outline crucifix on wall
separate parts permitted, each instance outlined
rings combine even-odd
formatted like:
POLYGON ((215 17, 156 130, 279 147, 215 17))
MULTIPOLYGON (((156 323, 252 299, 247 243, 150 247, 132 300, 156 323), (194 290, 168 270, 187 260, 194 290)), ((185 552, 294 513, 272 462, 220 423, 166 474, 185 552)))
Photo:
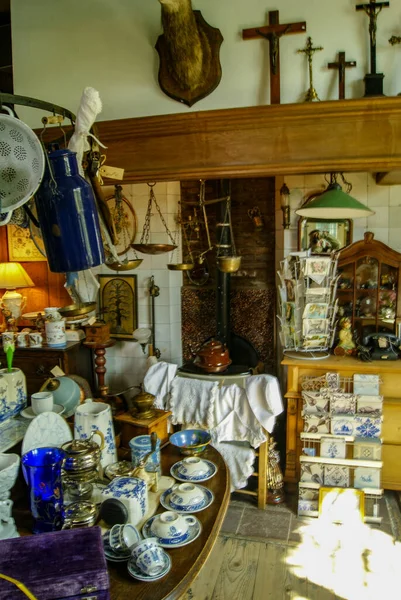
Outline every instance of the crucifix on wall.
POLYGON ((370 0, 370 2, 362 4, 356 5, 356 10, 359 11, 364 10, 369 18, 370 57, 370 73, 365 75, 365 96, 372 96, 383 95, 383 83, 384 73, 376 73, 376 43, 377 21, 378 16, 382 9, 390 6, 390 2, 376 2, 376 0, 370 0))
POLYGON ((356 67, 357 64, 356 61, 346 61, 345 56, 345 52, 338 52, 338 61, 334 62, 328 63, 328 69, 337 69, 339 72, 339 99, 345 99, 345 69, 347 68, 356 67))
POLYGON ((271 104, 280 104, 280 38, 285 35, 289 34, 302 33, 306 32, 306 22, 302 22, 283 24, 279 24, 279 11, 269 11, 268 16, 270 21, 268 25, 257 28, 243 29, 242 34, 243 40, 262 38, 268 40, 269 44, 270 76, 270 100, 271 104))

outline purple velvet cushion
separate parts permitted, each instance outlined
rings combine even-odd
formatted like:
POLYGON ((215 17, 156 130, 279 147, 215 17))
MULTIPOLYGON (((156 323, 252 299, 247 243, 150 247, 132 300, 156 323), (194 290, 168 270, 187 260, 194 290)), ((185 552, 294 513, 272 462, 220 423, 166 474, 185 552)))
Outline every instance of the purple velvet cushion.
MULTIPOLYGON (((109 578, 103 548, 100 527, 67 530, 0 541, 0 573, 14 578, 25 584, 39 600, 60 600, 66 598, 72 600, 76 598, 92 596, 100 600, 108 600, 109 578), (84 589, 92 588, 90 593, 84 589)), ((0 600, 26 600, 26 596, 12 583, 0 579, 0 600)))

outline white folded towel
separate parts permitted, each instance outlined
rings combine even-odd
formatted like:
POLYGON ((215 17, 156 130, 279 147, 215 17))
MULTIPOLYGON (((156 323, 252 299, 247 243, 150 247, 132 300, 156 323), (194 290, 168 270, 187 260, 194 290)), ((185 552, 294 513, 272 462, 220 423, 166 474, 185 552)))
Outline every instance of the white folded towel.
POLYGON ((218 382, 200 380, 177 377, 173 381, 171 385, 171 393, 168 400, 166 409, 172 411, 172 424, 185 424, 192 423, 198 426, 210 429, 215 425, 213 419, 215 403, 218 393, 218 382))
POLYGON ((280 388, 276 377, 264 374, 248 377, 245 382, 245 387, 250 406, 255 416, 262 426, 270 433, 272 432, 275 424, 275 417, 284 411, 280 388))
POLYGON ((170 391, 171 384, 176 374, 177 369, 177 365, 168 363, 161 361, 151 366, 146 373, 143 382, 144 390, 149 393, 153 394, 156 398, 154 404, 155 408, 166 409, 167 398, 170 391))
POLYGON ((213 442, 213 445, 216 449, 223 457, 226 463, 230 473, 230 488, 231 492, 237 489, 244 488, 247 484, 247 480, 252 474, 254 470, 255 453, 248 443, 234 442, 225 442, 221 443, 213 442))

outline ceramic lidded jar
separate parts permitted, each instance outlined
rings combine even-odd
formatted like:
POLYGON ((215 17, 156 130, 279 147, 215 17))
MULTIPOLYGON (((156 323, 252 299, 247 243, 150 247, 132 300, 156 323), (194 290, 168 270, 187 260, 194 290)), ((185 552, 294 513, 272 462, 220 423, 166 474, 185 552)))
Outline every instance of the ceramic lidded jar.
POLYGON ((231 363, 228 350, 224 344, 218 340, 214 339, 211 339, 202 346, 195 357, 194 364, 205 371, 205 372, 216 373, 226 370, 231 363))
POLYGON ((122 502, 128 510, 129 516, 128 520, 132 525, 136 526, 143 520, 147 513, 148 509, 148 494, 146 482, 141 479, 134 477, 118 477, 113 479, 110 483, 102 492, 102 500, 116 499, 122 502))

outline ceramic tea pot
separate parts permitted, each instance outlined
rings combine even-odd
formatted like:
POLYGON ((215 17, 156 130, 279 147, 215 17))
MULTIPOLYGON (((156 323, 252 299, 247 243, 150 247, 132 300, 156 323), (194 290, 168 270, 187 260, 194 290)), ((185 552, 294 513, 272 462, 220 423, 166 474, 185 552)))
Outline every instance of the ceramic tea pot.
POLYGON ((218 373, 226 370, 232 361, 229 356, 228 350, 224 344, 218 340, 214 339, 211 339, 204 344, 198 352, 194 360, 194 364, 208 373, 218 373))

